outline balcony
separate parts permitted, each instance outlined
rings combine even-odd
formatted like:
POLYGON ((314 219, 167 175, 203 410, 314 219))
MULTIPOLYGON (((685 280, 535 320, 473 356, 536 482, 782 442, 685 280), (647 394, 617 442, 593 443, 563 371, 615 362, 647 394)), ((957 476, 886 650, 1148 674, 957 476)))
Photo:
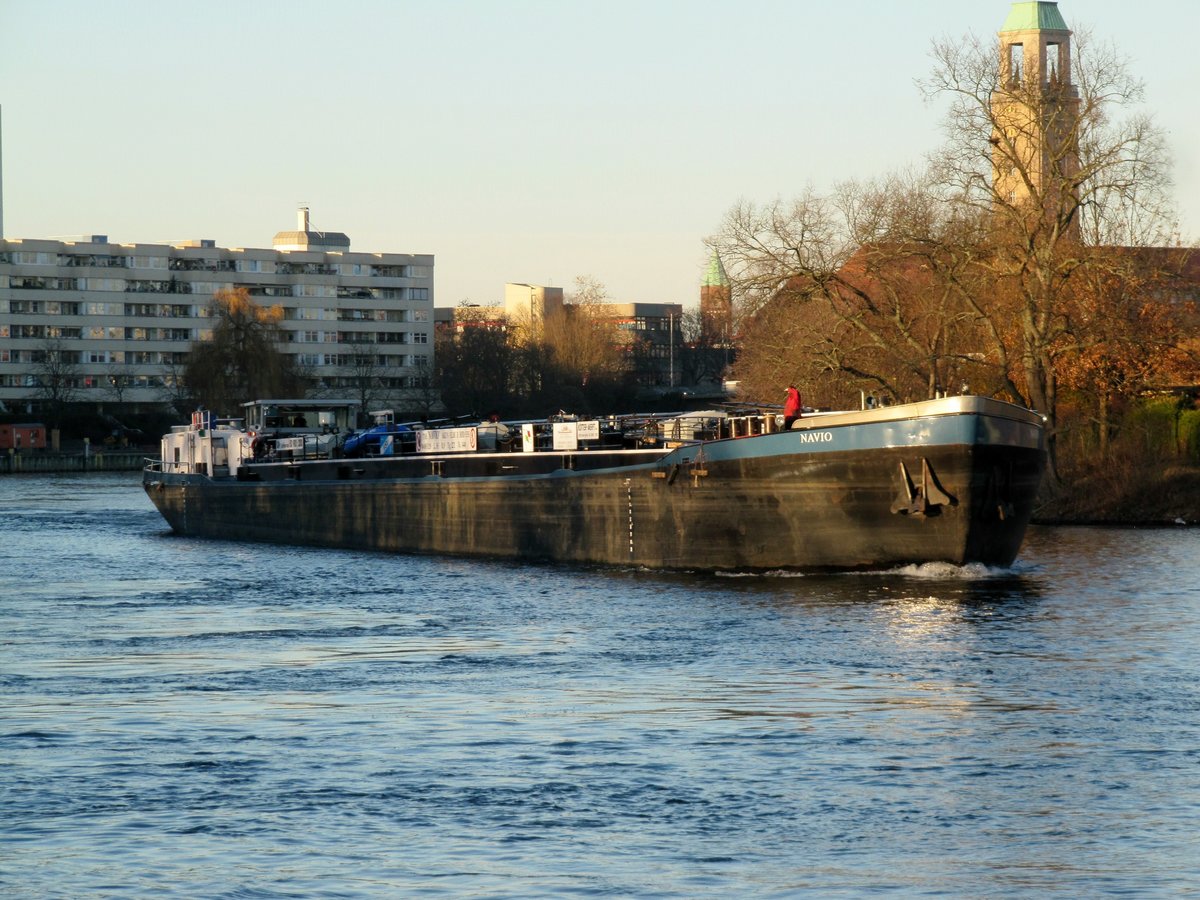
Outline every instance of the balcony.
POLYGON ((195 271, 228 272, 236 271, 235 260, 226 260, 206 258, 170 258, 168 268, 173 271, 195 271))

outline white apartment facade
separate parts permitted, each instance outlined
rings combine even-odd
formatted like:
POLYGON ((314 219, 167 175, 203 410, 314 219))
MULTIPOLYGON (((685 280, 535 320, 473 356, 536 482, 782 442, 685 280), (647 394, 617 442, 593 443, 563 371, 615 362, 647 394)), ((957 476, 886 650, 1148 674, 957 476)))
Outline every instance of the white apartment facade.
POLYGON ((257 304, 283 307, 284 352, 290 353, 312 381, 314 394, 352 396, 362 376, 364 352, 372 361, 380 401, 400 404, 410 392, 426 390, 433 363, 434 258, 431 254, 353 253, 346 235, 309 230, 307 209, 300 209, 297 231, 277 233, 271 249, 219 248, 210 240, 163 244, 120 244, 99 235, 73 240, 0 240, 0 402, 17 410, 44 397, 45 353, 52 347, 62 353, 72 381, 71 398, 75 401, 148 405, 180 399, 178 375, 191 344, 212 334, 211 299, 220 289, 245 288, 257 304))

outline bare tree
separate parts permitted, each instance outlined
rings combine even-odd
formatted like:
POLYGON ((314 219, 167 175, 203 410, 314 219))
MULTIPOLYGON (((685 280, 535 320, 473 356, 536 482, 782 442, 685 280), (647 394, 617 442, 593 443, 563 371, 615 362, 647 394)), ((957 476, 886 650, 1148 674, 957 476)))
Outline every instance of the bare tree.
POLYGON ((440 399, 451 412, 483 415, 494 409, 506 414, 513 408, 513 382, 519 348, 511 344, 503 311, 495 307, 477 307, 463 304, 456 308, 453 326, 435 333, 435 369, 432 377, 418 383, 414 397, 430 412, 440 399))
POLYGON ((433 378, 426 374, 410 377, 410 386, 404 389, 401 395, 405 411, 423 419, 431 418, 439 412, 445 410, 441 393, 438 389, 433 378))
POLYGON ((779 200, 761 207, 742 202, 727 215, 721 231, 709 241, 721 254, 732 277, 744 347, 735 371, 746 395, 775 399, 782 383, 808 382, 810 397, 819 383, 827 393, 840 382, 844 397, 865 389, 903 398, 928 397, 961 381, 985 363, 966 349, 979 315, 963 301, 971 257, 946 250, 962 241, 964 225, 927 175, 907 174, 873 182, 847 182, 826 197, 810 192, 790 204, 779 200))
POLYGON ((185 363, 186 355, 179 355, 172 353, 163 360, 161 371, 162 399, 171 405, 177 414, 183 415, 192 404, 185 378, 185 363))
POLYGON ((680 330, 683 341, 687 344, 695 344, 701 341, 704 335, 703 320, 699 308, 694 307, 684 310, 680 322, 680 330))
POLYGON ((110 363, 105 369, 105 388, 107 395, 119 404, 123 402, 126 392, 132 385, 132 380, 125 366, 119 363, 110 363))
POLYGON ((679 325, 684 345, 679 350, 679 369, 682 385, 691 386, 720 384, 734 357, 734 349, 731 342, 725 341, 718 346, 713 344, 706 333, 704 320, 699 308, 689 308, 684 311, 679 325))
POLYGON ((385 368, 381 359, 379 348, 375 343, 364 340, 355 340, 346 345, 346 362, 341 368, 343 377, 353 388, 361 410, 369 411, 376 405, 381 395, 385 368))
POLYGON ((545 341, 550 348, 561 377, 585 388, 591 383, 619 381, 625 369, 618 329, 608 316, 606 305, 609 298, 606 287, 591 276, 580 276, 575 279, 575 289, 568 298, 565 314, 547 321, 545 329, 545 341))
POLYGON ((990 321, 997 336, 1012 331, 1008 345, 1023 400, 1049 417, 1052 452, 1057 433, 1059 359, 1078 345, 1080 320, 1069 315, 1073 296, 1090 270, 1129 263, 1112 253, 1089 253, 1086 248, 1114 239, 1159 242, 1173 231, 1168 193, 1169 165, 1163 135, 1149 116, 1137 110, 1144 91, 1124 60, 1109 46, 1094 45, 1086 31, 1077 33, 1071 66, 1062 71, 1042 67, 1021 71, 991 43, 972 38, 934 44, 934 71, 922 86, 928 98, 951 98, 946 121, 947 143, 936 162, 936 173, 957 204, 989 217, 991 247, 977 261, 998 288, 989 306, 977 305, 977 313, 990 321))
POLYGON ((33 375, 36 381, 36 395, 48 410, 53 426, 61 424, 66 406, 79 397, 81 373, 79 351, 67 349, 60 338, 47 338, 34 353, 33 375))

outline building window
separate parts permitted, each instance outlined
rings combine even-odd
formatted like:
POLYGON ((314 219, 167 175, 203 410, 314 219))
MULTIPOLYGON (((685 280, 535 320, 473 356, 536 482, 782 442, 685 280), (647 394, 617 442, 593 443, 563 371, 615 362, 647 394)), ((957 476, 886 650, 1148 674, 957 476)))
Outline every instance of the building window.
POLYGON ((17 251, 12 254, 13 263, 16 264, 49 266, 58 264, 57 253, 52 259, 50 254, 45 252, 17 251))
POLYGON ((79 285, 79 289, 83 290, 100 291, 125 292, 125 280, 112 278, 83 278, 78 279, 79 285))
POLYGON ((132 268, 147 269, 167 269, 167 258, 159 256, 135 256, 130 258, 130 263, 132 268))
MULTIPOLYGON (((337 297, 337 292, 336 286, 328 285, 304 284, 298 284, 292 286, 289 293, 295 297, 337 297)), ((264 288, 264 292, 273 293, 273 291, 268 291, 264 288)))

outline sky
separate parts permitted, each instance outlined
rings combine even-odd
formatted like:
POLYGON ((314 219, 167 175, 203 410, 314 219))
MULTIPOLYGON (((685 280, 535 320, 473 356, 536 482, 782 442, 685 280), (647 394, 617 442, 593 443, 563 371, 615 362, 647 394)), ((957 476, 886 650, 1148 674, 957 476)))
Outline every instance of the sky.
MULTIPOLYGON (((295 228, 297 206, 310 207, 312 228, 348 233, 354 251, 435 254, 435 305, 501 302, 506 281, 572 287, 577 276, 598 280, 613 300, 696 304, 708 256, 703 242, 738 201, 766 202, 919 166, 941 143, 942 106, 924 100, 916 82, 930 73, 932 40, 970 35, 993 40, 1011 5, 1002 0, 484 0, 207 0, 185 4, 152 0, 0 0, 0 90, 5 238, 66 238, 100 233, 119 243, 212 239, 224 247, 269 247, 274 233, 295 228)), ((1200 240, 1200 10, 1193 0, 1060 0, 1059 9, 1069 26, 1115 44, 1147 87, 1145 108, 1165 132, 1175 161, 1174 178, 1182 238, 1200 240)))

